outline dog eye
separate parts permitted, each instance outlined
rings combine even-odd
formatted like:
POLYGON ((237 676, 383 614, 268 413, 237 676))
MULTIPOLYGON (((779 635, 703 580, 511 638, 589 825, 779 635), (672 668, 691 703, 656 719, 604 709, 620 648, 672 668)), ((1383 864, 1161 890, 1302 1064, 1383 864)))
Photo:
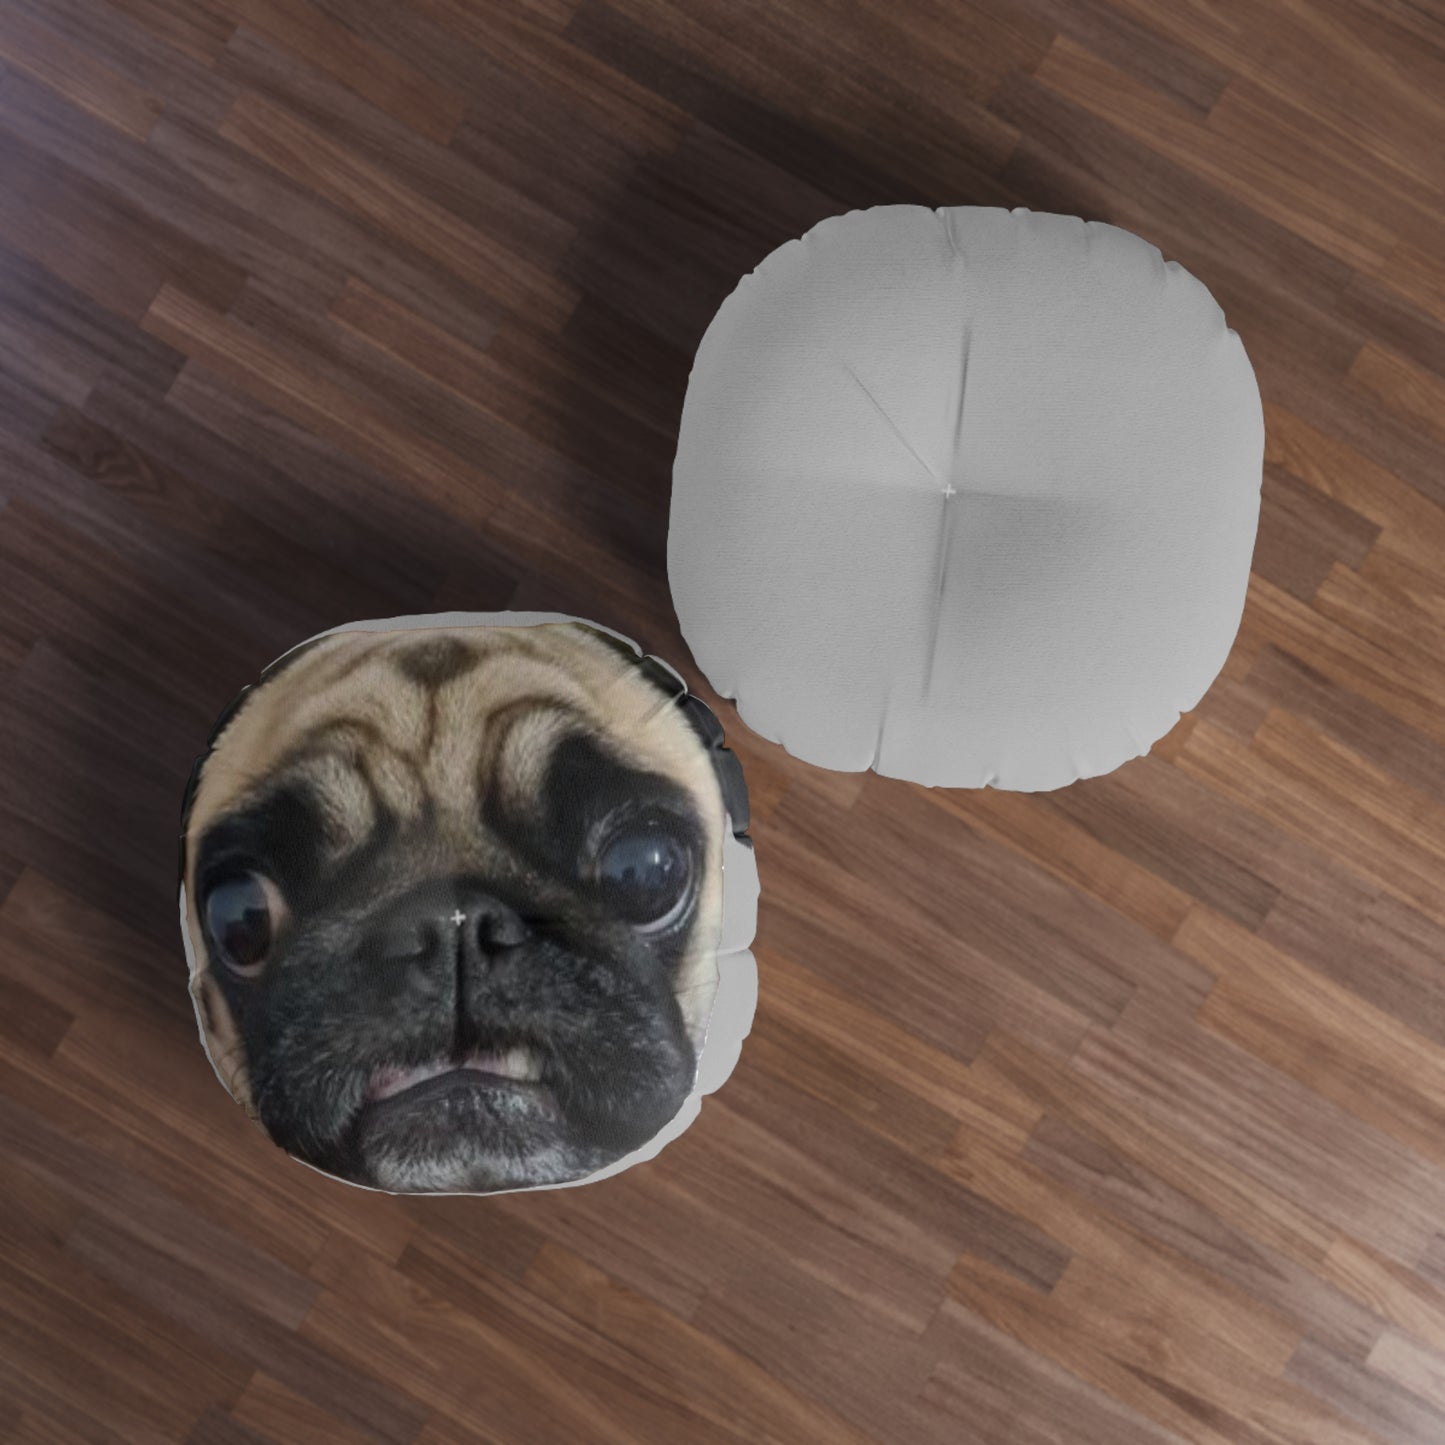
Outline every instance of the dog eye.
POLYGON ((208 890, 205 908, 206 924, 221 960, 233 973, 246 978, 258 976, 264 967, 285 914, 285 905, 276 886, 266 877, 252 870, 225 876, 208 890))
POLYGON ((589 880, 604 891, 611 906, 630 924, 649 933, 665 930, 680 918, 690 900, 693 871, 692 853, 662 819, 654 819, 630 819, 603 835, 592 853, 586 872, 589 880))

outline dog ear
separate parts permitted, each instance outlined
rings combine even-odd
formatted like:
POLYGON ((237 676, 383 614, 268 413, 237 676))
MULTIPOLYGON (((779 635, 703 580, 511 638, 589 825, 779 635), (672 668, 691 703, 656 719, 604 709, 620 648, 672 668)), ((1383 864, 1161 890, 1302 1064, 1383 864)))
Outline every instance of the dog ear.
POLYGON ((668 697, 675 698, 686 691, 685 683, 650 655, 644 654, 637 644, 591 625, 579 621, 569 624, 597 641, 640 670, 647 679, 668 697))
POLYGON ((741 763, 735 754, 724 745, 724 731, 712 709, 700 698, 688 691, 679 701, 686 717, 706 749, 719 784, 734 836, 750 850, 754 842, 747 834, 750 823, 748 791, 741 763))

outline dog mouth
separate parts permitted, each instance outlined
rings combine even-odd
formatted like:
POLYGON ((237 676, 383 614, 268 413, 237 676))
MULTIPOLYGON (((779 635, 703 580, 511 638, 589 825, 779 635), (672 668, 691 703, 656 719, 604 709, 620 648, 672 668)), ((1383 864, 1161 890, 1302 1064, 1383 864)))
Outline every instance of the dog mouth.
POLYGON ((525 1045, 517 1045, 503 1051, 474 1051, 459 1061, 454 1058, 442 1058, 417 1066, 385 1065, 373 1071, 364 1098, 367 1105, 407 1096, 438 1079, 451 1083, 504 1088, 522 1086, 542 1087, 543 1061, 539 1051, 525 1045))
POLYGON ((372 1070, 353 1128, 351 1145, 361 1177, 391 1191, 486 1191, 575 1176, 587 1161, 577 1150, 561 1100, 544 1074, 544 1055, 530 1046, 516 1046, 440 1057, 419 1065, 386 1064, 372 1070))
MULTIPOLYGON (((422 1063, 387 1061, 370 1068, 361 1100, 335 1164, 345 1175, 393 1192, 485 1192, 577 1180, 615 1160, 642 1141, 664 1102, 659 1089, 639 1093, 638 1107, 628 1114, 609 1093, 611 1082, 603 1075, 592 1081, 585 1073, 590 1057, 582 1056, 583 1081, 579 1086, 576 1061, 558 1058, 550 1046, 503 1036, 465 1054, 441 1053, 422 1063)), ((625 1073, 617 1084, 624 1087, 632 1076, 625 1073)))

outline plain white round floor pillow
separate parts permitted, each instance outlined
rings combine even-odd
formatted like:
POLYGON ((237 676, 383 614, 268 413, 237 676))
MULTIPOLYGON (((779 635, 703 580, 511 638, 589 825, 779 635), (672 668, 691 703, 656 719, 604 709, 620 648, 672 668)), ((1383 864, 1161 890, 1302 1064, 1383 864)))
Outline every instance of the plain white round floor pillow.
POLYGON ((754 730, 806 761, 834 770, 867 770, 930 785, 1042 791, 1110 771, 1145 752, 1196 704, 1219 673, 1239 629, 1258 524, 1264 426, 1256 380, 1242 344, 1205 285, 1142 238, 1109 224, 1019 209, 889 205, 830 218, 770 254, 724 302, 703 337, 689 381, 676 456, 668 554, 669 582, 682 631, 702 672, 754 730))

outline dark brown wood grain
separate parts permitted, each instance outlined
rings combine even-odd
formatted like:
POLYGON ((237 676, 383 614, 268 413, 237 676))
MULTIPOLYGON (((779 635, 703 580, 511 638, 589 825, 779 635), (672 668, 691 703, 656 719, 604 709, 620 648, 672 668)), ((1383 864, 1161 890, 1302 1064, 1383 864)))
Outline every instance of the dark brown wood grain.
POLYGON ((1013 0, 1001 5, 892 0, 2 0, 0 32, 0 1439, 205 1445, 548 1445, 554 1441, 903 1445, 1435 1445, 1445 1426, 1445 15, 1405 0, 1013 0), (954 792, 808 768, 749 731, 698 675, 674 622, 664 571, 671 464, 692 355, 718 304, 761 258, 827 215, 889 202, 1023 206, 1106 220, 1140 233, 1210 286, 1258 370, 1268 435, 1259 541, 1240 638, 1214 687, 1148 757, 1049 795, 954 792), (294 642, 345 620, 508 606, 588 614, 667 657, 717 710, 748 773, 761 881, 758 1018, 735 1075, 657 1160, 596 1186, 492 1199, 404 1199, 344 1188, 285 1158, 224 1094, 198 1042, 177 920, 174 853, 183 785, 221 707, 294 642))

